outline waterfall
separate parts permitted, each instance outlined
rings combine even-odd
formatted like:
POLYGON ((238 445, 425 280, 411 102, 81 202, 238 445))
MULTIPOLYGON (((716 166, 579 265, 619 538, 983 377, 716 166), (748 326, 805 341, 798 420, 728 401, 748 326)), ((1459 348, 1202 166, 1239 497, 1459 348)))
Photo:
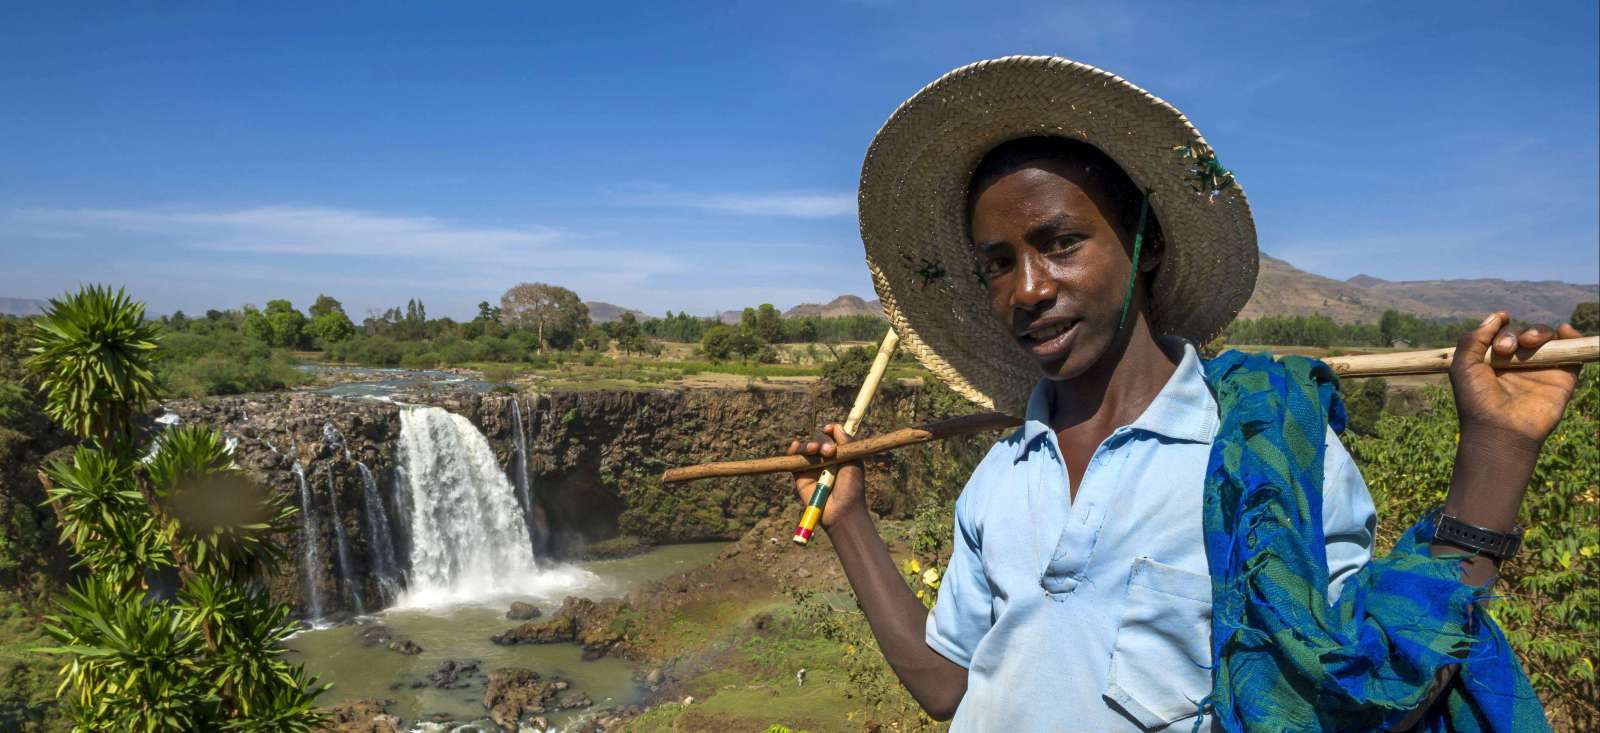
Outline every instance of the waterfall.
POLYGON ((342 449, 346 460, 351 460, 352 457, 348 447, 345 442, 341 433, 330 423, 325 423, 322 430, 324 444, 325 443, 335 448, 342 449))
POLYGON ((375 477, 365 463, 357 462, 364 488, 365 525, 372 565, 378 576, 379 588, 385 602, 392 602, 398 595, 399 564, 394 547, 387 513, 378 490, 375 477))
POLYGON ((401 413, 398 471, 400 493, 410 498, 411 576, 401 605, 431 606, 519 595, 555 598, 590 581, 591 573, 569 567, 541 571, 533 555, 527 527, 512 486, 486 438, 466 418, 435 407, 406 407, 401 413))
POLYGON ((513 433, 515 456, 515 469, 516 487, 521 504, 525 512, 531 512, 531 507, 528 471, 527 446, 526 442, 521 411, 516 398, 511 398, 511 410, 513 418, 513 433))
POLYGON ((350 597, 352 606, 357 614, 365 613, 360 595, 360 591, 355 582, 349 556, 348 546, 337 498, 337 489, 334 483, 332 471, 328 469, 327 475, 333 524, 335 530, 337 555, 341 584, 350 597))
POLYGON ((311 495, 301 464, 297 461, 292 467, 301 495, 301 508, 303 533, 302 542, 304 547, 303 560, 306 577, 306 600, 308 617, 312 620, 320 619, 322 615, 322 607, 316 577, 319 568, 318 555, 318 535, 312 506, 311 495))

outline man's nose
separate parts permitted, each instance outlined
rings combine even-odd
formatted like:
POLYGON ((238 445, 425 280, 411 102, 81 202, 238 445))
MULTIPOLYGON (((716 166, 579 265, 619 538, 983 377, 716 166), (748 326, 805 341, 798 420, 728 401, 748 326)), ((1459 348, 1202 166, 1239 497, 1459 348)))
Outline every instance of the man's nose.
POLYGON ((1038 311, 1041 305, 1048 305, 1057 298, 1057 285, 1042 257, 1037 252, 1025 251, 1019 262, 1019 276, 1015 280, 1012 302, 1015 308, 1031 311, 1038 311))

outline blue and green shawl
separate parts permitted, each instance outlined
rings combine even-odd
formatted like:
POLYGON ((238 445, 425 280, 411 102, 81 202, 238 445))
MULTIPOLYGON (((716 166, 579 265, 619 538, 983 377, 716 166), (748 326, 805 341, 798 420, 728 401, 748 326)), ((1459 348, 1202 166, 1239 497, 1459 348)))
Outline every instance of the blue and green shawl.
POLYGON ((1208 463, 1204 504, 1204 535, 1213 588, 1213 693, 1202 703, 1226 731, 1372 731, 1392 728, 1430 696, 1439 669, 1459 664, 1459 673, 1419 725, 1426 731, 1549 731, 1543 710, 1503 634, 1482 607, 1488 590, 1460 582, 1458 559, 1429 555, 1435 517, 1430 515, 1406 532, 1393 550, 1346 579, 1337 602, 1329 605, 1321 493, 1326 427, 1343 432, 1345 416, 1334 373, 1319 360, 1229 351, 1207 362, 1204 372, 1220 408, 1221 426, 1208 463))

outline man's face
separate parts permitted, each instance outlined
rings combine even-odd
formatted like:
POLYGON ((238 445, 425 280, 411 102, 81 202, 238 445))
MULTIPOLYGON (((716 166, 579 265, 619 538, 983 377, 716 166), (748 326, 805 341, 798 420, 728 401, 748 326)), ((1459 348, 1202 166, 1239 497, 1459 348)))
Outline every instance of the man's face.
POLYGON ((1096 363, 1114 342, 1130 268, 1131 234, 1117 227, 1119 213, 1105 197, 1095 177, 1077 164, 1040 160, 987 182, 973 202, 970 226, 980 270, 985 275, 993 314, 1015 339, 1038 360, 1047 377, 1060 380, 1075 378, 1096 363))

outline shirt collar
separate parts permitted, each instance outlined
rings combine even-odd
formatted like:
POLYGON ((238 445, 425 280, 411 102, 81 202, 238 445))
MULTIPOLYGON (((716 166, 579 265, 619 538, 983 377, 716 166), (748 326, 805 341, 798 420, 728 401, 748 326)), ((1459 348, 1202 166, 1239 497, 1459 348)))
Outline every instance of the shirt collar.
MULTIPOLYGON (((1169 438, 1174 440, 1209 444, 1214 438, 1219 422, 1215 400, 1204 378, 1203 366, 1193 345, 1183 340, 1183 354, 1172 376, 1145 410, 1128 428, 1169 438)), ((1049 422, 1053 397, 1053 381, 1041 377, 1030 396, 1014 459, 1021 460, 1035 440, 1046 435, 1053 435, 1049 422)))

